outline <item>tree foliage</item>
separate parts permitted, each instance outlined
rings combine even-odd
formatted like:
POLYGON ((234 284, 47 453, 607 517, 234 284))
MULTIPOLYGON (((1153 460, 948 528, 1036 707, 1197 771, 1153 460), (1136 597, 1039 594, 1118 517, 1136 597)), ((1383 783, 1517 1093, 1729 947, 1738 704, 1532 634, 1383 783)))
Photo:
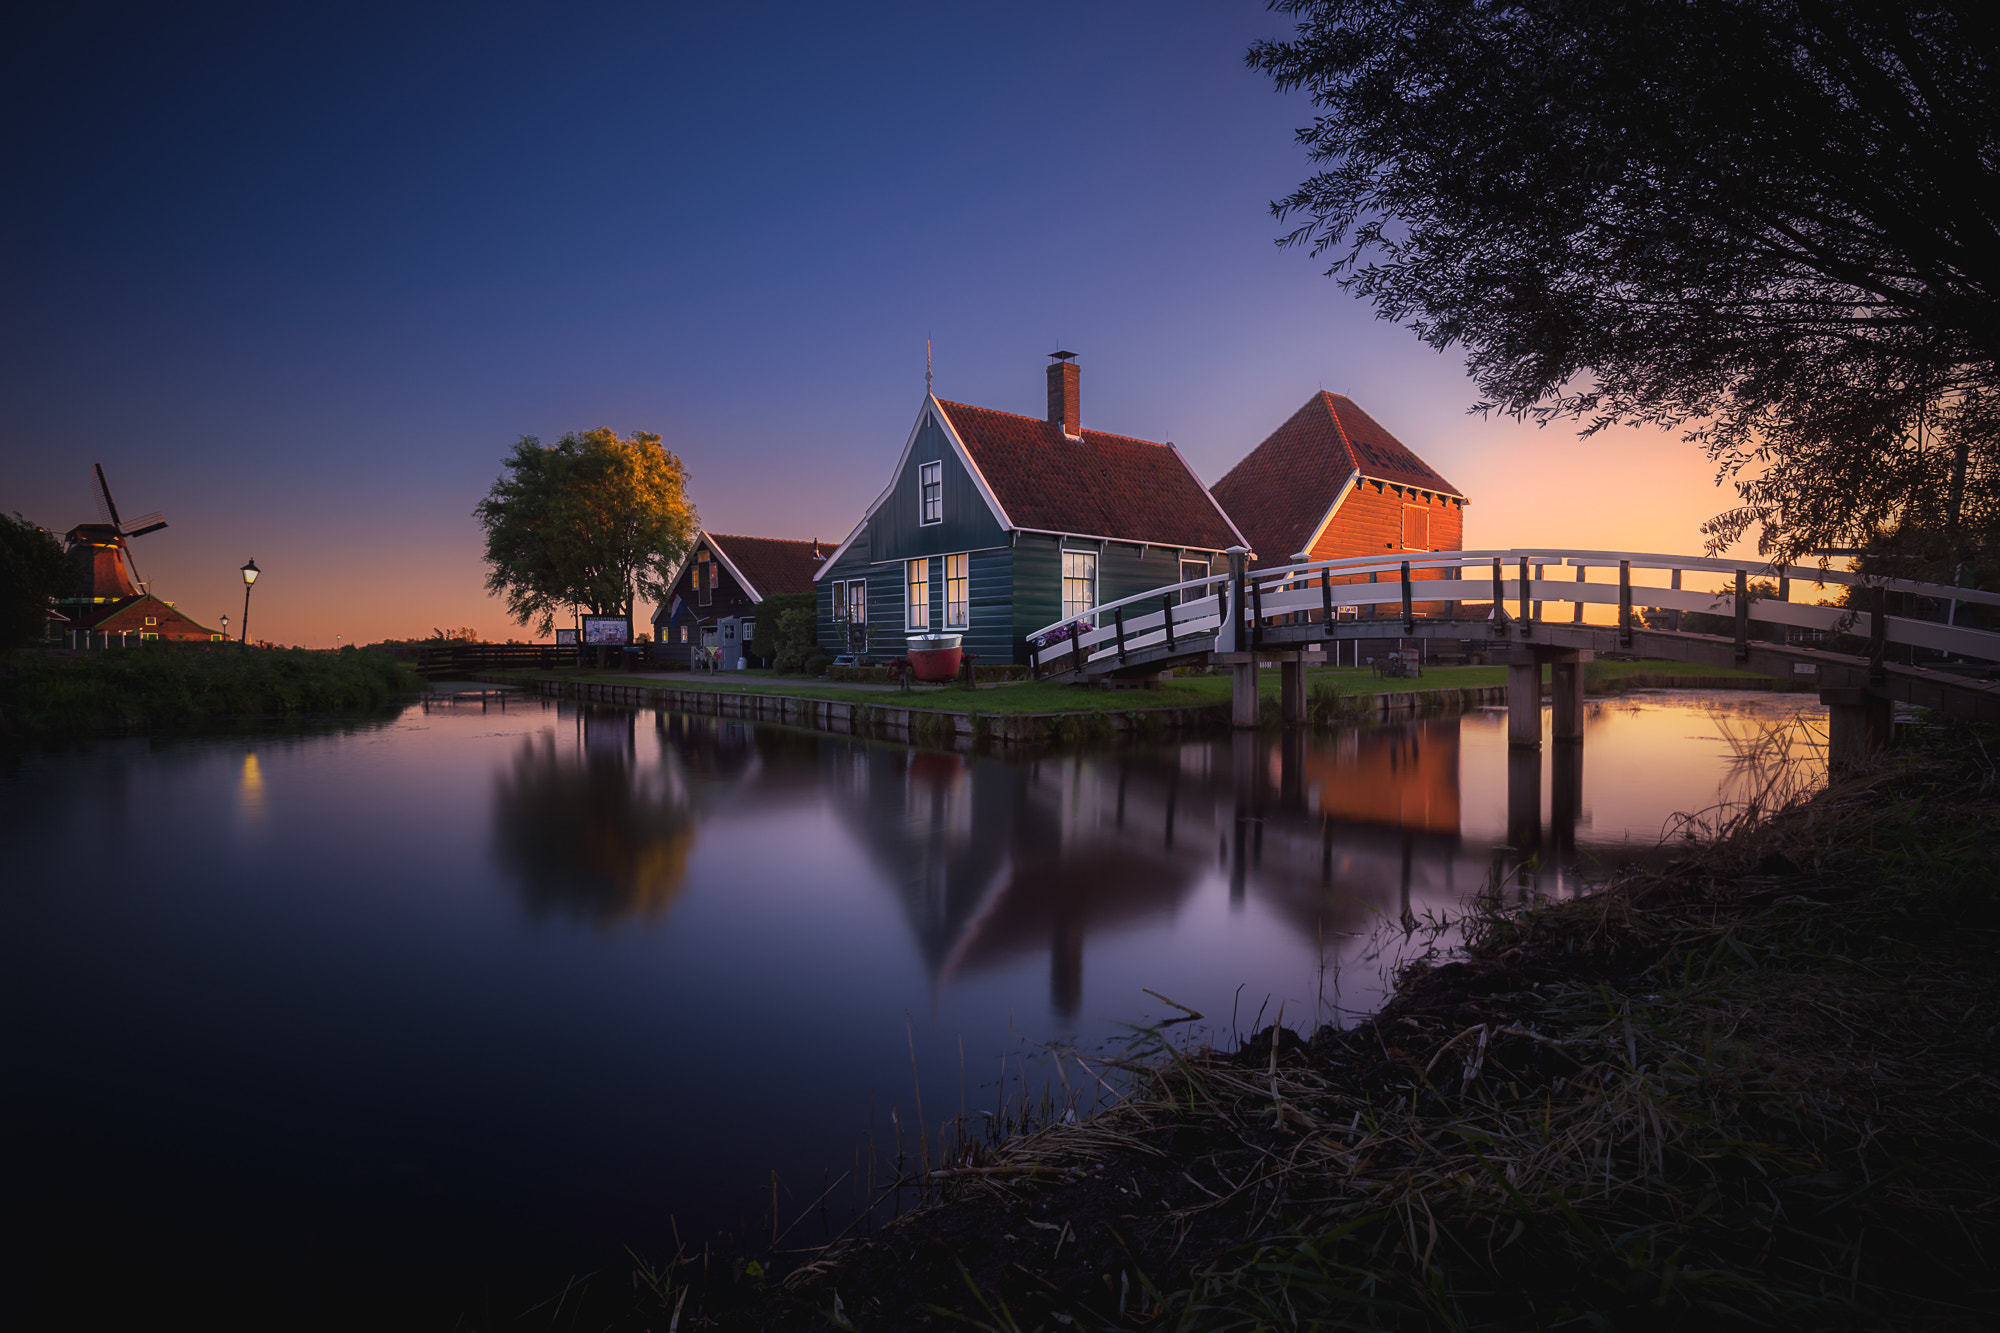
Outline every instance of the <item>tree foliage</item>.
POLYGON ((770 594, 759 604, 755 634, 749 646, 751 654, 769 661, 781 672, 797 671, 816 643, 816 594, 811 593, 770 594))
POLYGON ((487 587, 504 595, 510 614, 521 624, 535 623, 539 633, 550 633, 557 615, 576 607, 595 614, 630 614, 635 592, 657 599, 663 595, 675 564, 688 549, 697 526, 697 516, 685 493, 686 473, 680 460, 661 446, 661 436, 639 431, 624 439, 609 428, 568 434, 548 447, 532 436, 523 436, 506 459, 504 472, 474 512, 486 530, 487 587))
POLYGON ((12 518, 0 513, 0 652, 8 652, 41 639, 47 634, 47 617, 52 601, 68 592, 75 576, 69 559, 57 537, 15 513, 12 518))
POLYGON ((1283 240, 1332 259, 1331 275, 1437 348, 1463 348, 1487 409, 1534 419, 1679 427, 1735 479, 1742 503, 1706 526, 1717 548, 1755 528, 1763 551, 1788 561, 1816 548, 1896 546, 1947 564, 1989 549, 2000 518, 2000 305, 2000 87, 1994 70, 1995 26, 1980 0, 1274 0, 1299 21, 1293 39, 1256 45, 1247 58, 1284 89, 1305 89, 1321 112, 1298 136, 1322 169, 1272 208, 1297 225, 1283 240))

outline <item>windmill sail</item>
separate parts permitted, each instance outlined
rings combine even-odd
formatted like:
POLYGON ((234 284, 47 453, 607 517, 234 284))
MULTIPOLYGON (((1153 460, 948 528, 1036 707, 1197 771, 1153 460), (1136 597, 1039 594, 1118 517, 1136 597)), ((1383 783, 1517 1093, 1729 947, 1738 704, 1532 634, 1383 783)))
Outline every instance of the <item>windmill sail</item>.
POLYGON ((131 573, 132 582, 143 590, 145 585, 138 572, 127 539, 160 530, 167 526, 162 513, 156 511, 127 523, 121 520, 102 465, 93 463, 96 497, 101 518, 118 534, 116 545, 131 573))

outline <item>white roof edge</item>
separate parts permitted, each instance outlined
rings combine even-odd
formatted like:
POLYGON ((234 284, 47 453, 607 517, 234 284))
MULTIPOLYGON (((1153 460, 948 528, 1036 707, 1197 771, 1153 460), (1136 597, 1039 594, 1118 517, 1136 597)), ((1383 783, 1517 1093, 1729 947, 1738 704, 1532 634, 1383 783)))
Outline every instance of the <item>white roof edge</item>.
POLYGON ((1169 449, 1187 474, 1225 523, 1240 545, 1248 548, 1250 544, 1230 516, 1213 495, 1209 487, 1205 486, 1175 444, 1171 441, 1165 441, 1165 447, 1169 449))
POLYGON ((1300 551, 1291 554, 1287 559, 1295 561, 1310 558, 1309 553, 1330 524, 1341 506, 1364 477, 1359 468, 1352 470, 1319 522, 1314 528, 1300 551))

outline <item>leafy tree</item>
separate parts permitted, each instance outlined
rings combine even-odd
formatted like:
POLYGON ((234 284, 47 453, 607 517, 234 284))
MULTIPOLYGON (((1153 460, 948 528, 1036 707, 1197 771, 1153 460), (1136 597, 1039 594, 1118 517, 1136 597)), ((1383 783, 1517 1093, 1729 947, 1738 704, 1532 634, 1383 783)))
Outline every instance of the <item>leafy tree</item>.
POLYGON ((15 513, 11 518, 0 513, 0 652, 10 651, 42 639, 47 633, 47 616, 52 600, 68 592, 76 575, 60 542, 52 534, 15 513))
POLYGON ((816 595, 812 593, 771 594, 759 605, 756 632, 750 644, 751 653, 772 663, 780 671, 797 670, 815 641, 816 595), (803 618, 789 613, 801 610, 806 613, 803 618))
POLYGON ((486 530, 487 588, 503 595, 513 619, 548 635, 558 613, 579 607, 594 614, 630 614, 635 593, 662 597, 675 562, 686 552, 698 524, 685 492, 686 473, 679 458, 662 448, 659 435, 639 431, 624 439, 607 428, 564 435, 554 446, 543 446, 535 436, 523 436, 505 462, 506 469, 474 512, 486 530))
POLYGON ((1306 89, 1321 113, 1297 135, 1323 169, 1272 208, 1298 225, 1283 241, 1332 258, 1330 275, 1437 348, 1463 347, 1487 411, 1583 422, 1586 434, 1618 422, 1680 428, 1734 478, 1743 503, 1705 525, 1715 549, 1756 528, 1761 550, 1787 562, 1817 548, 1896 546, 1945 570, 1991 549, 2000 521, 2000 307, 2000 84, 1993 59, 1999 27, 1975 0, 1273 0, 1299 22, 1292 40, 1257 44, 1247 59, 1284 89, 1306 89))

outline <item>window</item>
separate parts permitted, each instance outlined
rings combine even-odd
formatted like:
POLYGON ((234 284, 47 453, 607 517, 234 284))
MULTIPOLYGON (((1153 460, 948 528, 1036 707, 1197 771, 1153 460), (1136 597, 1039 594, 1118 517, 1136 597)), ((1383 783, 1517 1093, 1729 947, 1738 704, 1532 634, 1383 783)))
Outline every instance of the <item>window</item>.
MULTIPOLYGON (((1180 565, 1180 581, 1185 582, 1207 577, 1210 572, 1210 565, 1205 561, 1191 561, 1183 560, 1180 565)), ((1183 603, 1200 599, 1209 593, 1205 587, 1183 589, 1180 599, 1183 603)))
POLYGON ((969 625, 969 555, 962 553, 945 556, 945 609, 946 627, 963 629, 969 625))
POLYGON ((141 641, 157 641, 160 636, 156 633, 141 633, 141 641))
POLYGON ((1403 547, 1407 550, 1429 550, 1428 526, 1429 510, 1423 506, 1405 505, 1403 509, 1403 547))
POLYGON ((148 616, 144 618, 144 624, 149 627, 157 626, 158 622, 157 617, 148 616))
POLYGON ((929 624, 928 612, 930 580, 928 558, 907 561, 906 572, 906 624, 909 629, 926 629, 929 624))
POLYGON ((1094 552, 1065 550, 1062 554, 1062 617, 1066 619, 1082 616, 1096 606, 1097 556, 1094 552))
POLYGON ((847 619, 854 624, 865 624, 867 620, 867 586, 865 580, 854 580, 847 583, 848 599, 848 610, 847 619))
POLYGON ((830 584, 830 615, 836 621, 845 621, 847 612, 846 593, 846 583, 842 581, 835 581, 830 584))
POLYGON ((684 644, 689 643, 689 626, 683 623, 679 628, 679 643, 684 644))
POLYGON ((926 525, 942 522, 942 461, 920 464, 921 524, 926 525))
POLYGON ((711 605, 714 583, 714 569, 706 550, 698 552, 696 570, 696 586, 699 605, 711 605))

